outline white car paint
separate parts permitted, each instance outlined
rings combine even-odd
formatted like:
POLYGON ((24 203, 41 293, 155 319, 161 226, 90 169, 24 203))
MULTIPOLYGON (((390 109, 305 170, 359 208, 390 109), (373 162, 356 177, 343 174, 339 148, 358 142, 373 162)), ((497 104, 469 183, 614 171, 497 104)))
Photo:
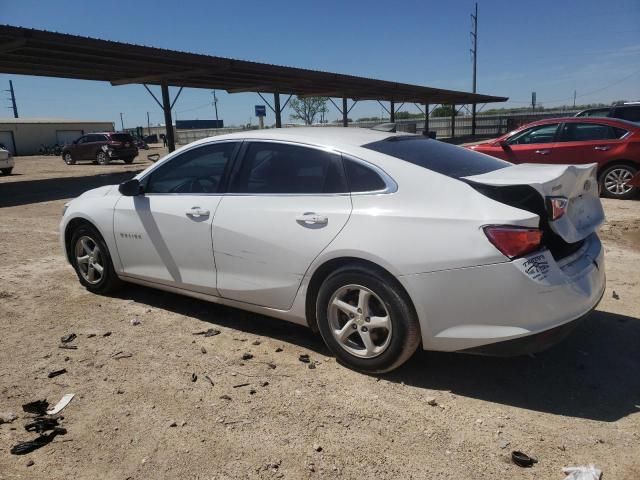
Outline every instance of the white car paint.
MULTIPOLYGON (((602 221, 602 205, 588 196, 588 222, 574 217, 574 229, 558 229, 572 239, 585 239, 582 249, 557 263, 546 249, 512 261, 489 242, 481 227, 493 224, 537 227, 541 221, 537 214, 489 199, 467 183, 362 147, 395 134, 355 128, 291 128, 224 135, 195 142, 174 152, 136 176, 141 180, 184 152, 216 141, 253 140, 288 142, 333 151, 366 162, 383 174, 389 188, 384 193, 315 195, 249 195, 227 194, 123 197, 116 187, 104 187, 86 193, 69 203, 59 227, 63 243, 68 224, 79 217, 96 225, 108 245, 117 275, 126 280, 249 310, 306 325, 306 293, 314 273, 328 261, 349 256, 373 262, 391 273, 404 286, 418 314, 424 349, 456 351, 538 333, 576 319, 597 306, 605 287, 603 250, 595 232, 602 221), (312 229, 299 221, 304 213, 327 218, 327 225, 312 229), (197 222, 186 213, 196 206, 209 214, 197 222), (533 266, 546 264, 545 275, 537 275, 533 266)), ((577 192, 576 183, 593 177, 593 169, 519 165, 472 177, 470 181, 489 184, 525 183, 544 190, 561 177, 564 188, 577 192)))
POLYGON ((13 168, 14 166, 14 159, 11 153, 8 149, 0 147, 0 169, 6 169, 13 168))

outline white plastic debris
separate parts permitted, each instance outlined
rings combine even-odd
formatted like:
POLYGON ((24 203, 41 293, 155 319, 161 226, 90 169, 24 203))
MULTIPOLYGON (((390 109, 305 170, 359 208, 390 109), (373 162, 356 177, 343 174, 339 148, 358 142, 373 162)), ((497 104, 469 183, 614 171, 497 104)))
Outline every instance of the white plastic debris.
POLYGON ((130 324, 133 326, 137 326, 142 324, 142 321, 137 318, 134 318, 130 320, 130 324))
POLYGON ((45 412, 49 415, 54 415, 58 413, 64 409, 70 402, 73 398, 75 394, 71 393, 69 394, 65 394, 57 404, 52 408, 45 412))
POLYGON ((586 466, 568 467, 563 468, 563 473, 567 474, 564 480, 600 480, 602 475, 602 471, 595 466, 591 464, 586 466))

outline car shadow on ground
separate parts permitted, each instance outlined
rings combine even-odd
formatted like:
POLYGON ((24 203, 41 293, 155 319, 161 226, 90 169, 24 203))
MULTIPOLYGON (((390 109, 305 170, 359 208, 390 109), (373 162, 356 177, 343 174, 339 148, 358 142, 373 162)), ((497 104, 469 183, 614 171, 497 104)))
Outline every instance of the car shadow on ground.
MULTIPOLYGON (((387 380, 415 387, 450 391, 457 395, 546 413, 611 422, 640 411, 640 319, 601 311, 595 311, 579 325, 569 338, 547 351, 531 356, 503 358, 463 354, 419 351, 409 362, 399 369, 383 376, 387 380)), ((315 335, 308 328, 265 316, 145 287, 130 285, 119 293, 118 297, 195 318, 212 324, 283 341, 303 347, 325 356, 331 355, 319 335, 315 335)))
POLYGON ((138 169, 112 173, 107 173, 77 177, 64 177, 35 180, 30 180, 2 183, 0 190, 0 207, 9 207, 76 197, 88 190, 107 185, 118 184, 131 178, 142 171, 147 166, 146 164, 138 169))

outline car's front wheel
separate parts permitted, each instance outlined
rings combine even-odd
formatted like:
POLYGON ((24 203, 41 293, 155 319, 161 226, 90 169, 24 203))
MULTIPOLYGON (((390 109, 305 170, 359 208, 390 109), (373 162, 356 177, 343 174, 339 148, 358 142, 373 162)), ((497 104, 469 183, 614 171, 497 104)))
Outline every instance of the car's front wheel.
POLYGON ((133 163, 135 157, 127 157, 123 159, 123 160, 125 164, 129 164, 133 163))
POLYGON ((68 165, 72 165, 76 163, 76 162, 71 153, 67 151, 68 152, 64 152, 62 155, 64 162, 68 165))
POLYGON ((609 198, 626 199, 633 198, 636 194, 638 189, 627 183, 633 178, 637 171, 637 169, 631 165, 627 164, 617 164, 608 167, 600 174, 600 188, 602 195, 609 198))
POLYGON ((3 175, 10 175, 12 173, 13 167, 9 167, 11 168, 6 168, 0 169, 0 171, 2 174, 3 175))
POLYGON ((69 248, 71 261, 81 284, 94 293, 106 294, 118 288, 122 282, 116 275, 108 249, 100 233, 93 227, 87 224, 83 224, 75 229, 72 233, 69 248))
POLYGON ((418 347, 420 340, 420 330, 416 314, 406 294, 396 282, 375 270, 365 267, 355 266, 341 268, 329 276, 322 285, 317 298, 316 311, 318 326, 325 343, 340 361, 351 368, 368 373, 381 373, 393 370, 410 358, 418 347))

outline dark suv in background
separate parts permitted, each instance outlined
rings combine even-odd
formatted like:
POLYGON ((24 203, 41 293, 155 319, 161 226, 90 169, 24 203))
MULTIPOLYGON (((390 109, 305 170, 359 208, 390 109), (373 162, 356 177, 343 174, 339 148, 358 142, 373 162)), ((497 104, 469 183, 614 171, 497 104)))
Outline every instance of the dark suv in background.
POLYGON ((111 160, 120 159, 128 164, 132 163, 134 159, 138 154, 138 149, 132 136, 128 134, 124 133, 102 132, 104 133, 92 133, 82 136, 69 145, 64 146, 62 152, 62 159, 69 165, 75 164, 78 160, 91 160, 99 164, 104 165, 109 164, 111 160))
POLYGON ((606 117, 617 118, 635 122, 640 122, 640 101, 631 103, 607 107, 588 109, 580 112, 575 115, 577 117, 606 117))

